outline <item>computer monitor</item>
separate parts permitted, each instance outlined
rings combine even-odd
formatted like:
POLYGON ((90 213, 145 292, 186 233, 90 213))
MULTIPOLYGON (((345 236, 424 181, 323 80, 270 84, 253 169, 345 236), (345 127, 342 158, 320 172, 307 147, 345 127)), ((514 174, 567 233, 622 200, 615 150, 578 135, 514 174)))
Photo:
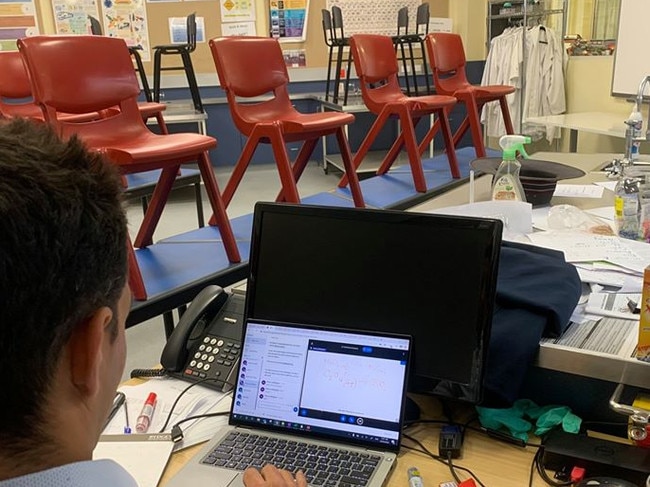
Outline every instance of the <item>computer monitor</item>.
POLYGON ((444 216, 410 212, 265 203, 259 203, 255 206, 246 307, 246 318, 327 325, 368 330, 378 330, 412 335, 414 344, 409 387, 410 392, 430 393, 472 403, 480 402, 491 323, 502 229, 502 223, 498 220, 444 216))

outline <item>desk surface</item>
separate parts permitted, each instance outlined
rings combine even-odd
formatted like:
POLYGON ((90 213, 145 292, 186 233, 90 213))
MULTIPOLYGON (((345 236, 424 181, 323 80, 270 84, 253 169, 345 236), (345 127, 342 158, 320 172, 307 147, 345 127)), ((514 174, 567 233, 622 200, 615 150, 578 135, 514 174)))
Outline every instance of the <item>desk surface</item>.
MULTIPOLYGON (((562 349, 543 345, 538 354, 536 365, 543 368, 613 382, 620 382, 644 388, 650 388, 650 365, 632 358, 623 358, 616 355, 597 354, 579 349, 562 349)), ((607 180, 605 174, 597 171, 614 158, 616 154, 545 153, 540 152, 533 155, 534 158, 567 164, 581 169, 586 172, 585 176, 565 181, 572 184, 590 184, 594 182, 607 180)), ((469 195, 469 184, 464 184, 413 208, 412 211, 428 211, 455 205, 467 204, 469 195)), ((585 209, 613 205, 614 193, 606 189, 602 199, 552 198, 552 205, 569 204, 585 209)), ((482 175, 475 179, 475 201, 488 201, 491 196, 491 175, 482 175)))
POLYGON ((527 123, 533 123, 537 124, 548 125, 575 130, 623 138, 625 137, 626 126, 624 122, 626 117, 616 113, 602 112, 585 112, 581 113, 572 113, 559 115, 536 117, 531 117, 526 120, 527 123))
MULTIPOLYGON (((513 487, 520 487, 528 484, 529 473, 532 461, 537 449, 533 447, 523 448, 494 440, 478 432, 468 431, 465 438, 462 457, 454 461, 454 465, 471 469, 486 486, 513 487)), ((404 487, 407 483, 407 469, 414 466, 419 467, 425 487, 436 487, 442 482, 453 480, 447 465, 434 460, 421 453, 414 452, 406 448, 402 448, 397 464, 388 482, 386 487, 404 487)), ((411 426, 405 431, 423 443, 430 452, 437 454, 439 425, 430 423, 411 426)), ((196 446, 173 454, 159 485, 163 487, 186 462, 200 450, 201 446, 196 446)), ((423 411, 423 418, 434 419, 442 418, 438 401, 434 397, 414 396, 423 411)), ((532 486, 546 486, 536 472, 532 486)), ((462 480, 469 477, 464 471, 456 470, 462 480)), ((420 448, 406 438, 402 444, 420 448)), ((535 437, 531 442, 539 442, 535 437)))

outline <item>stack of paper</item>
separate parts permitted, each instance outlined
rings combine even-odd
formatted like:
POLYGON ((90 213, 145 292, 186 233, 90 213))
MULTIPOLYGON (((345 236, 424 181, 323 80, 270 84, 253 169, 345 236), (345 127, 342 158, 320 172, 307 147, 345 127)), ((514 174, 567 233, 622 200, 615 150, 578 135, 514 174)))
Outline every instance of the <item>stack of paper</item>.
MULTIPOLYGON (((148 433, 169 433, 174 425, 179 421, 189 417, 208 413, 225 412, 229 411, 231 395, 223 393, 197 385, 191 387, 187 389, 190 383, 169 377, 151 379, 142 384, 131 386, 122 386, 119 390, 125 393, 130 429, 135 432, 135 424, 148 395, 152 392, 157 394, 157 404, 148 433), (186 388, 187 391, 178 399, 181 394, 186 388), (177 399, 178 403, 174 405, 177 399)), ((210 439, 220 427, 227 423, 227 415, 220 417, 212 417, 189 421, 182 424, 183 440, 174 444, 174 451, 182 449, 210 439)), ((126 425, 126 416, 125 411, 119 411, 105 429, 103 434, 122 434, 126 425)))

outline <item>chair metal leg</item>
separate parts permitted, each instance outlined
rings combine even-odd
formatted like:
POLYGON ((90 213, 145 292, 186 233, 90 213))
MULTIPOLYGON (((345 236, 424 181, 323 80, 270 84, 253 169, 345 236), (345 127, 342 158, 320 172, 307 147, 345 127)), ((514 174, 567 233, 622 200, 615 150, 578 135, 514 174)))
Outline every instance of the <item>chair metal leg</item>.
POLYGON ((136 63, 136 70, 139 75, 146 101, 151 102, 153 101, 153 97, 151 91, 146 75, 145 69, 140 55, 137 49, 131 47, 129 50, 136 63))
POLYGON ((182 49, 180 53, 188 82, 195 110, 201 113, 204 111, 200 95, 200 91, 196 79, 190 54, 187 49, 182 49))
POLYGON ((162 52, 159 50, 155 50, 154 55, 154 64, 153 71, 154 76, 153 97, 153 101, 160 102, 161 76, 161 60, 162 52))
POLYGON ((195 198, 197 210, 197 217, 199 229, 205 226, 204 215, 202 200, 201 186, 200 181, 194 184, 195 192, 195 198))

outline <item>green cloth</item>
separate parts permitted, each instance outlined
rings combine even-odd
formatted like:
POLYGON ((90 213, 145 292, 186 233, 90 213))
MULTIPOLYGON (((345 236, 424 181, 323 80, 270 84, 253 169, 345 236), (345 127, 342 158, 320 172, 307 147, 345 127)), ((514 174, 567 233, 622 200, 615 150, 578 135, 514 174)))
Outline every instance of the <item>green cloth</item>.
POLYGON ((533 430, 535 424, 534 435, 541 436, 560 424, 565 432, 578 433, 580 429, 581 419, 571 412, 570 408, 565 406, 551 405, 541 407, 529 399, 519 399, 509 408, 500 409, 480 407, 476 407, 481 425, 486 428, 496 430, 506 430, 514 437, 526 441, 528 440, 528 433, 533 430))

